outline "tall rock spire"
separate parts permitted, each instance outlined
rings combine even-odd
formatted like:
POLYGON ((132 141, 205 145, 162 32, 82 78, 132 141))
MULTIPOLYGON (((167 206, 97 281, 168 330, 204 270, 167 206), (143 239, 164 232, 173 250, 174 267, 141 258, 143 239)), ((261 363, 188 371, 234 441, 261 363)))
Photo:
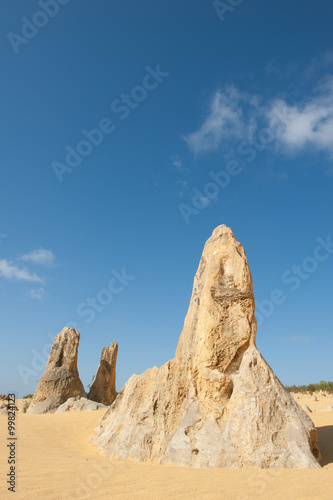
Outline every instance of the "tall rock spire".
POLYGON ((89 399, 110 406, 116 397, 116 365, 118 349, 118 345, 117 342, 112 342, 111 346, 103 348, 99 366, 93 383, 90 389, 88 396, 89 399))
POLYGON ((52 413, 63 403, 70 397, 86 397, 86 393, 79 377, 77 365, 78 350, 80 335, 78 331, 70 327, 66 327, 56 336, 52 346, 45 370, 40 380, 30 406, 26 413, 52 413))
POLYGON ((200 467, 298 467, 317 468, 320 454, 316 444, 316 431, 311 420, 284 388, 255 346, 256 324, 254 313, 255 307, 251 276, 245 252, 241 244, 236 241, 230 228, 223 225, 215 229, 205 246, 195 278, 189 308, 174 359, 159 368, 154 367, 141 375, 133 375, 101 420, 94 439, 97 446, 102 453, 115 458, 200 467))

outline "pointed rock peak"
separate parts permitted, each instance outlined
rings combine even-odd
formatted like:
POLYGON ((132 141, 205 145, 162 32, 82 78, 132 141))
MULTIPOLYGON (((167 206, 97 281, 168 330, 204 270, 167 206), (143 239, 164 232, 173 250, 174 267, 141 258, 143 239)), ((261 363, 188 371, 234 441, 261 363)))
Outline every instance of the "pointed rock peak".
POLYGON ((256 332, 256 322, 254 314, 255 306, 251 275, 245 252, 241 244, 237 242, 230 228, 222 224, 216 229, 206 243, 195 278, 189 308, 179 342, 176 354, 176 359, 179 363, 186 364, 192 371, 208 373, 206 369, 217 370, 224 373, 236 358, 240 363, 240 355, 250 343, 254 344, 256 332))
POLYGON ((320 455, 316 442, 316 431, 311 420, 282 385, 255 346, 256 326, 252 280, 244 248, 235 239, 231 230, 224 225, 217 227, 206 243, 195 278, 189 308, 174 359, 159 368, 154 367, 141 375, 132 375, 100 422, 95 438, 96 445, 103 454, 124 460, 145 461, 199 467, 251 467, 270 468, 277 467, 318 468, 320 455))
POLYGON ((77 363, 78 349, 80 338, 80 333, 75 329, 71 327, 65 327, 55 338, 51 349, 47 365, 47 368, 55 368, 65 364, 67 368, 77 372, 77 363))
POLYGON ((214 237, 219 237, 223 235, 228 235, 233 237, 234 238, 233 232, 232 232, 231 228, 230 228, 224 224, 221 225, 216 227, 213 231, 212 236, 208 239, 214 239, 214 237))
POLYGON ((40 380, 30 406, 27 413, 44 413, 53 412, 70 397, 82 397, 86 396, 84 388, 79 376, 77 365, 78 351, 80 336, 78 331, 70 327, 66 327, 56 336, 52 346, 45 370, 40 380))
POLYGON ((90 389, 88 396, 89 399, 107 405, 111 405, 115 399, 117 394, 116 391, 116 365, 118 349, 118 345, 117 342, 112 342, 111 346, 103 348, 99 366, 93 383, 90 389))

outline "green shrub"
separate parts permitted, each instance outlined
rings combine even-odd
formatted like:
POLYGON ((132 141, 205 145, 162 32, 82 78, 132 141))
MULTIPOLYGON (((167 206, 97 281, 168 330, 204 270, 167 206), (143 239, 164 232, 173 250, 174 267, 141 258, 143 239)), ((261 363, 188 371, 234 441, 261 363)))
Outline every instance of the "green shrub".
POLYGON ((304 393, 309 392, 312 394, 313 392, 322 390, 327 392, 333 394, 333 382, 320 381, 320 382, 315 384, 313 383, 306 385, 302 385, 298 386, 294 385, 290 386, 286 386, 286 388, 289 392, 300 393, 304 393))

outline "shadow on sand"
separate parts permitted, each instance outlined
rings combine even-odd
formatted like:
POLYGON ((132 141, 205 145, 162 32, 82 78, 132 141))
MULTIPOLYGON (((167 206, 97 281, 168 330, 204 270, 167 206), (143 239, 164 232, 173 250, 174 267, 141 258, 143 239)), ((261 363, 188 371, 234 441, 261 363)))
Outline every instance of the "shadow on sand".
POLYGON ((320 450, 322 455, 322 461, 319 463, 323 466, 333 462, 333 425, 328 425, 330 426, 325 426, 317 428, 318 444, 320 450))

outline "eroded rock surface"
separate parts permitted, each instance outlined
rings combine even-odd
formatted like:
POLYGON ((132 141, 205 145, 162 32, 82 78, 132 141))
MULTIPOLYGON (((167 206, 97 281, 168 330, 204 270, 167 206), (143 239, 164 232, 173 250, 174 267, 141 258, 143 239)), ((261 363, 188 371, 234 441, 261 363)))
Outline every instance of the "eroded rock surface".
POLYGON ((107 405, 111 405, 115 399, 117 394, 116 389, 116 365, 118 349, 118 345, 116 342, 112 342, 111 346, 103 348, 99 366, 93 383, 90 389, 88 396, 89 399, 107 405))
POLYGON ((52 413, 63 403, 70 397, 85 397, 86 393, 79 377, 77 365, 78 350, 80 335, 78 331, 70 327, 66 327, 56 336, 52 346, 45 370, 40 380, 33 398, 29 407, 26 413, 52 413))
POLYGON ((55 413, 62 413, 76 411, 95 411, 100 408, 107 408, 107 406, 101 403, 95 402, 90 400, 86 398, 75 398, 70 398, 64 403, 58 407, 55 413))
POLYGON ((318 468, 319 451, 316 444, 316 431, 310 418, 284 388, 255 346, 256 324, 254 313, 255 306, 250 271, 244 249, 235 239, 231 230, 224 225, 217 228, 206 243, 195 279, 189 308, 174 359, 157 368, 151 368, 141 375, 134 375, 129 379, 111 407, 102 418, 93 441, 103 454, 120 459, 202 467, 255 467, 266 468, 279 467, 318 468))

